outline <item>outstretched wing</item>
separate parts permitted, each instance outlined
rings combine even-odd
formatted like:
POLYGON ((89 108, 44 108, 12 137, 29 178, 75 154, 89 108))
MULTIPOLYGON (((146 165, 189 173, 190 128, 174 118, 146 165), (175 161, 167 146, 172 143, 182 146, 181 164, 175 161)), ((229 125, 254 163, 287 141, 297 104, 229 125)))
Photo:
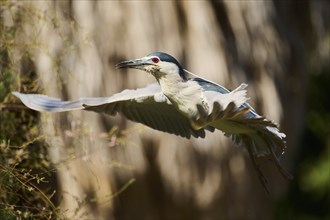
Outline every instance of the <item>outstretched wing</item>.
MULTIPOLYGON (((213 93, 227 94, 231 92, 231 91, 224 87, 211 81, 209 81, 194 74, 186 70, 184 70, 187 78, 196 82, 201 86, 206 94, 207 98, 213 97, 214 95, 213 93)), ((242 108, 248 108, 249 110, 246 115, 247 117, 252 118, 259 117, 259 116, 255 110, 246 102, 244 102, 241 107, 242 108)), ((242 89, 246 88, 245 84, 242 84, 243 88, 242 89)))
MULTIPOLYGON (((212 106, 214 108, 209 114, 209 121, 213 121, 212 125, 225 132, 228 136, 232 136, 233 140, 238 144, 242 138, 244 143, 247 137, 243 138, 240 135, 246 135, 252 139, 252 143, 251 150, 254 155, 261 156, 275 154, 277 158, 284 152, 286 145, 284 140, 285 134, 280 132, 276 124, 259 115, 247 102, 243 102, 240 106, 230 105, 225 111, 221 111, 221 109, 217 109, 217 105, 212 106), (266 142, 259 139, 268 139, 266 142)), ((241 92, 245 92, 246 84, 243 84, 234 90, 230 91, 224 87, 213 82, 204 79, 193 74, 188 71, 185 71, 187 78, 196 82, 201 86, 204 91, 204 94, 209 103, 217 104, 219 98, 223 100, 222 94, 234 93, 229 97, 235 97, 235 93, 241 92)), ((238 101, 238 98, 234 99, 238 101)))
POLYGON ((225 88, 217 84, 199 77, 187 71, 185 71, 187 78, 196 82, 204 89, 204 94, 209 102, 213 104, 213 108, 208 117, 208 121, 211 121, 210 125, 224 132, 226 136, 230 136, 236 144, 243 142, 247 148, 253 164, 258 173, 261 182, 267 191, 267 181, 261 171, 256 162, 256 157, 270 155, 281 174, 288 179, 292 178, 291 174, 282 167, 279 161, 280 158, 286 149, 285 134, 279 131, 277 125, 261 116, 246 102, 242 103, 240 106, 236 106, 234 103, 230 103, 226 109, 222 111, 221 106, 217 105, 217 99, 222 98, 220 94, 227 94, 241 91, 247 86, 243 84, 233 91, 232 92, 225 88))
POLYGON ((162 93, 159 85, 156 82, 155 84, 151 84, 144 88, 140 88, 135 90, 125 90, 110 97, 81 98, 75 101, 63 101, 59 99, 37 94, 25 94, 14 92, 12 93, 16 96, 28 107, 37 111, 56 112, 61 112, 75 110, 86 110, 113 115, 117 113, 122 113, 129 119, 136 122, 144 124, 154 129, 188 138, 192 136, 205 138, 205 130, 213 131, 214 129, 210 127, 198 130, 194 130, 191 126, 190 122, 186 117, 176 110, 169 100, 162 93))

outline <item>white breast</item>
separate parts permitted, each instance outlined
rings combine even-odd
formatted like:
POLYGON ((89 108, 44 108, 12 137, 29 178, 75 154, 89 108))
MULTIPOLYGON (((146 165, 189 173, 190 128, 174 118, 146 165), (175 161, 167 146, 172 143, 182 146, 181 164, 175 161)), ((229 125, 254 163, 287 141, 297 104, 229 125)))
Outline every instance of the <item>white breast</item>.
POLYGON ((198 104, 203 107, 206 113, 208 112, 209 108, 208 104, 202 92, 200 85, 194 81, 182 81, 180 77, 176 79, 173 77, 165 77, 159 80, 161 87, 163 92, 169 99, 176 108, 177 108, 185 115, 189 118, 195 120, 199 119, 200 116, 197 107, 198 104))
POLYGON ((201 87, 197 82, 189 80, 187 81, 183 80, 178 73, 179 71, 178 66, 172 63, 162 62, 160 66, 160 70, 154 73, 154 75, 161 87, 162 91, 166 96, 179 111, 193 121, 200 119, 200 114, 197 108, 197 104, 203 107, 206 114, 208 113, 209 107, 205 97, 203 95, 201 87))

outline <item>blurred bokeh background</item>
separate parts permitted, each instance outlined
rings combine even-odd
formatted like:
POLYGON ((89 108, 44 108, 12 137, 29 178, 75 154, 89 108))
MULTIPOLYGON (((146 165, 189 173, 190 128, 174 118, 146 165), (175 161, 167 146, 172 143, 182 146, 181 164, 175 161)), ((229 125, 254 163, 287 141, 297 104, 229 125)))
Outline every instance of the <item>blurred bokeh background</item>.
POLYGON ((329 1, 117 1, 19 1, 1 0, 0 8, 0 219, 38 218, 99 219, 302 219, 329 219, 330 156, 329 47, 330 43, 329 14, 329 1), (278 123, 287 136, 288 149, 282 163, 296 177, 291 181, 284 180, 268 159, 259 161, 268 180, 271 193, 267 195, 259 182, 246 151, 233 145, 221 132, 208 133, 206 138, 189 140, 152 130, 142 125, 130 122, 119 116, 114 117, 83 111, 55 114, 39 113, 26 109, 10 92, 14 90, 29 93, 41 93, 65 99, 75 99, 88 96, 108 96, 127 88, 142 87, 155 80, 144 72, 131 70, 116 70, 114 66, 119 61, 143 56, 155 51, 164 51, 174 56, 190 71, 231 89, 244 82, 249 84, 248 92, 250 103, 257 111, 278 123))

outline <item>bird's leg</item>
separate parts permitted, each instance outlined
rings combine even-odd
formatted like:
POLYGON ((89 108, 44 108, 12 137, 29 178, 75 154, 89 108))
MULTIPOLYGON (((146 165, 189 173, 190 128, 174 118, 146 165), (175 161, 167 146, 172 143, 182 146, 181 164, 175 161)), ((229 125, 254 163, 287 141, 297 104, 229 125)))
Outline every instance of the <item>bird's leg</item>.
POLYGON ((260 169, 259 166, 256 161, 251 148, 253 145, 252 141, 249 141, 249 138, 245 138, 244 135, 242 138, 246 144, 249 155, 251 159, 253 165, 258 174, 259 179, 264 188, 269 195, 270 193, 270 192, 267 186, 268 182, 268 181, 260 169))
POLYGON ((272 143, 273 144, 271 141, 267 141, 267 138, 265 138, 263 139, 269 143, 267 145, 271 153, 273 162, 274 162, 279 171, 283 176, 285 178, 290 180, 293 179, 293 175, 288 172, 280 163, 272 147, 272 143))

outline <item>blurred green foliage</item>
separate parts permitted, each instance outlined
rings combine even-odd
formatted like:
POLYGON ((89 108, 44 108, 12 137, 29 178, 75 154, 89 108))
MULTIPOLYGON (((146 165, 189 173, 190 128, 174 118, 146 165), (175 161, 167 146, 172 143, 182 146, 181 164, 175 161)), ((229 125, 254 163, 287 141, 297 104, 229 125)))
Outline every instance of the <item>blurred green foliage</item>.
POLYGON ((309 85, 307 97, 307 104, 305 122, 304 132, 301 139, 300 146, 300 153, 297 157, 295 163, 295 178, 291 183, 288 195, 279 202, 275 215, 275 219, 294 219, 307 220, 330 219, 330 199, 329 194, 330 190, 330 105, 328 91, 330 83, 329 78, 330 67, 328 66, 319 73, 315 74, 310 74, 309 79, 309 85))

